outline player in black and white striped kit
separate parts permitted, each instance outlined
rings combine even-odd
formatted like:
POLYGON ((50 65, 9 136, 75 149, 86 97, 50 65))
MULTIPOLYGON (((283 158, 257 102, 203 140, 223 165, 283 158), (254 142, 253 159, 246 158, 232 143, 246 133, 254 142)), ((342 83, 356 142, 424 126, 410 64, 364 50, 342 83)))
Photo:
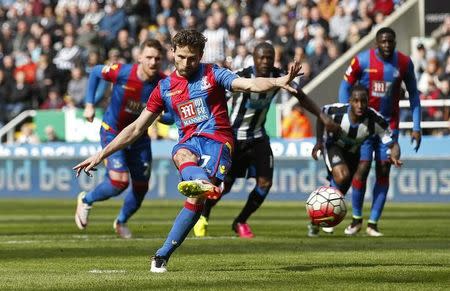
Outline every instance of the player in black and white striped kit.
MULTIPOLYGON (((391 138, 391 132, 388 124, 382 116, 375 110, 368 106, 368 93, 365 87, 357 85, 352 88, 349 103, 337 103, 326 105, 321 110, 331 117, 341 127, 341 131, 337 134, 326 131, 321 121, 317 121, 317 140, 312 152, 312 157, 317 161, 319 149, 323 154, 324 160, 327 167, 331 186, 338 189, 345 195, 349 188, 360 159, 360 146, 366 139, 374 135, 378 135, 383 144, 387 145, 389 148, 387 153, 390 158, 391 163, 398 167, 402 165, 400 159, 400 149, 398 143, 391 138)), ((318 236, 319 227, 310 225, 308 235, 311 236, 318 236)), ((326 232, 330 232, 333 230, 328 228, 326 232)))
MULTIPOLYGON (((246 220, 262 205, 271 187, 273 175, 273 156, 268 136, 264 127, 266 116, 272 100, 278 92, 279 89, 262 93, 255 93, 237 92, 233 94, 230 120, 235 136, 235 149, 233 153, 233 159, 231 168, 224 181, 223 195, 229 192, 236 178, 247 177, 255 177, 256 185, 249 195, 247 202, 242 210, 232 223, 232 228, 240 238, 252 238, 254 235, 246 220)), ((248 78, 267 77, 275 78, 283 75, 280 69, 274 68, 274 60, 275 52, 273 46, 268 43, 261 43, 255 47, 253 57, 255 65, 244 69, 237 73, 240 77, 248 78)), ((327 128, 332 131, 339 131, 339 126, 332 121, 326 114, 321 112, 319 108, 300 88, 295 96, 302 106, 322 120, 327 128)), ((203 209, 202 215, 194 228, 194 234, 200 237, 205 236, 211 209, 216 204, 218 200, 207 200, 203 209)))

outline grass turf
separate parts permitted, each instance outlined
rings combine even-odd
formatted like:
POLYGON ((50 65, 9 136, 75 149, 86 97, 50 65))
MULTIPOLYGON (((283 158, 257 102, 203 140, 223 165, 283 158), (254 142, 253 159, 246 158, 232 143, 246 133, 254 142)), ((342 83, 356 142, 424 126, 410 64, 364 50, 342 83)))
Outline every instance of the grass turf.
POLYGON ((387 236, 379 238, 373 238, 362 235, 355 237, 344 237, 343 230, 350 220, 350 214, 337 228, 335 234, 312 238, 306 237, 306 217, 304 204, 299 202, 267 202, 249 221, 256 235, 254 240, 243 240, 234 237, 230 229, 232 218, 238 213, 243 202, 221 202, 213 211, 209 228, 210 238, 197 239, 190 236, 171 258, 166 275, 149 273, 149 258, 162 243, 181 205, 182 201, 145 201, 141 209, 129 223, 135 237, 130 240, 122 240, 116 237, 112 230, 112 223, 121 204, 119 200, 97 203, 93 209, 88 230, 78 232, 73 219, 75 200, 0 199, 0 290, 44 289, 49 290, 148 290, 152 289, 191 290, 233 290, 237 289, 254 290, 298 290, 302 289, 333 290, 398 290, 450 290, 450 204, 400 204, 388 203, 379 227, 387 236))

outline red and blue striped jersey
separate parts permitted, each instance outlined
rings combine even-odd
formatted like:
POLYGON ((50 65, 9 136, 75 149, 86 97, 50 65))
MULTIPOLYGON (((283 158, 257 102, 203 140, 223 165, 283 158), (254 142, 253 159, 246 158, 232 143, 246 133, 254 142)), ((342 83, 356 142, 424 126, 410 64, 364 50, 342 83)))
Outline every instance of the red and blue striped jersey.
POLYGON ((96 65, 90 74, 88 90, 86 97, 86 103, 94 103, 94 96, 99 80, 103 79, 114 84, 112 88, 111 99, 109 104, 104 114, 103 121, 103 127, 108 130, 117 133, 134 121, 140 114, 144 108, 149 96, 158 83, 165 75, 161 73, 150 81, 143 81, 138 78, 137 73, 138 64, 114 64, 110 65, 96 65))
POLYGON ((402 81, 405 83, 409 96, 411 109, 413 113, 414 130, 420 130, 420 102, 414 70, 413 63, 409 57, 398 51, 394 51, 393 56, 390 60, 385 60, 378 56, 377 49, 370 49, 360 53, 354 57, 346 71, 339 90, 339 102, 344 103, 349 103, 351 86, 358 82, 369 90, 369 106, 378 111, 390 124, 390 128, 396 132, 398 131, 399 121, 399 100, 402 81))
POLYGON ((157 87, 150 96, 147 103, 147 110, 158 114, 163 111, 167 112, 171 114, 178 128, 180 142, 183 142, 193 136, 204 136, 223 143, 233 144, 233 134, 229 120, 225 95, 225 90, 231 90, 232 81, 239 76, 227 69, 218 67, 217 65, 201 63, 197 72, 191 77, 187 79, 178 75, 176 71, 166 78, 160 81, 157 87))

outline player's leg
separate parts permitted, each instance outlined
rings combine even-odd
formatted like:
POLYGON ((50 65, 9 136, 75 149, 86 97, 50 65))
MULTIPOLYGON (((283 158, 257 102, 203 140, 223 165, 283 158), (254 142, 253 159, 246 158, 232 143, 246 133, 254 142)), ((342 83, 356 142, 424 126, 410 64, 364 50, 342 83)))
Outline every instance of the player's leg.
POLYGON ((151 171, 152 158, 151 151, 151 146, 149 141, 141 141, 143 142, 138 142, 132 145, 130 149, 126 150, 126 154, 132 182, 130 188, 125 197, 123 205, 114 223, 114 229, 119 236, 123 238, 131 238, 132 234, 127 225, 127 222, 130 218, 140 207, 148 190, 151 171))
POLYGON ((352 223, 345 229, 344 233, 348 235, 355 235, 360 231, 362 223, 362 213, 364 197, 366 189, 367 178, 370 170, 371 164, 373 158, 374 146, 374 142, 375 142, 373 138, 368 138, 362 143, 360 150, 360 160, 356 168, 355 174, 353 175, 352 182, 352 223))
POLYGON ((265 139, 253 143, 251 147, 252 153, 252 158, 251 156, 252 163, 256 172, 256 186, 250 193, 246 202, 242 210, 234 220, 232 224, 232 229, 237 233, 239 237, 246 238, 253 238, 254 235, 247 221, 252 214, 260 208, 267 196, 272 185, 273 173, 273 154, 270 145, 269 139, 265 139))
POLYGON ((389 177, 391 165, 388 159, 388 147, 384 145, 380 142, 377 149, 376 154, 376 179, 373 191, 373 198, 370 216, 368 222, 368 226, 366 231, 369 236, 374 236, 378 237, 383 235, 378 229, 378 222, 381 216, 385 203, 389 186, 389 177))
MULTIPOLYGON (((237 177, 245 177, 246 171, 248 167, 249 161, 246 144, 242 143, 238 141, 235 146, 235 150, 233 153, 233 159, 232 163, 231 168, 225 176, 223 182, 222 196, 229 193, 234 182, 237 177)), ((212 208, 219 202, 220 198, 218 199, 206 199, 202 213, 202 214, 198 221, 194 227, 194 235, 198 237, 203 237, 207 235, 208 222, 211 212, 212 208)))
MULTIPOLYGON (((105 162, 107 170, 104 181, 99 184, 92 190, 88 192, 82 192, 78 195, 76 212, 75 217, 75 221, 79 229, 84 229, 87 227, 89 214, 93 204, 98 201, 103 201, 120 194, 128 187, 129 181, 128 167, 126 161, 124 151, 118 151, 107 158, 105 162)), ((103 147, 107 144, 102 144, 103 147)))
MULTIPOLYGON (((220 184, 231 164, 231 149, 225 145, 209 139, 200 137, 190 140, 191 144, 184 146, 176 146, 174 149, 173 161, 180 171, 182 179, 193 179, 187 181, 192 181, 199 180, 216 186, 220 184), (198 162, 202 162, 202 167, 198 167, 204 172, 202 175, 198 169, 192 169, 187 172, 182 171, 187 168, 182 166, 188 163, 189 167, 194 167, 198 162), (209 179, 207 172, 212 174, 209 179)), ((161 248, 157 250, 155 257, 152 259, 151 272, 165 272, 167 262, 172 254, 182 243, 201 215, 204 203, 204 196, 200 195, 197 197, 189 197, 176 218, 166 240, 161 248)))

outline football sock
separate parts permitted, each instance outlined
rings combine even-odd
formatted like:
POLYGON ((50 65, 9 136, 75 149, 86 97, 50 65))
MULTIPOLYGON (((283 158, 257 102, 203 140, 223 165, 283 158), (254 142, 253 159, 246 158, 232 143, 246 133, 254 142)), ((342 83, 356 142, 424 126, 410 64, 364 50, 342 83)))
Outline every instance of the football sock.
POLYGON ((357 218, 361 218, 362 216, 362 212, 364 196, 366 188, 366 180, 362 181, 354 178, 352 181, 352 207, 353 217, 357 218))
POLYGON ((378 221, 381 216, 384 206, 389 186, 389 177, 377 177, 373 191, 373 199, 370 217, 369 218, 369 222, 371 222, 375 223, 378 221))
POLYGON ((353 227, 357 225, 362 223, 362 218, 353 218, 352 221, 351 226, 353 227))
POLYGON ((183 181, 195 180, 199 179, 200 180, 204 180, 209 181, 209 179, 204 169, 198 166, 197 163, 191 162, 187 162, 181 165, 180 165, 179 169, 178 169, 181 175, 183 181))
POLYGON ((203 216, 207 219, 209 219, 210 214, 211 210, 217 203, 220 199, 220 198, 215 200, 211 199, 207 199, 205 202, 204 207, 202 212, 202 216, 203 216))
POLYGON ((89 204, 87 205, 92 205, 94 202, 99 201, 107 200, 111 197, 116 196, 123 192, 128 186, 128 182, 124 182, 112 180, 108 177, 108 178, 98 185, 84 197, 83 202, 89 204))
POLYGON ((117 221, 122 224, 127 222, 130 217, 139 209, 146 194, 148 190, 148 181, 136 181, 138 182, 133 182, 132 187, 125 197, 123 205, 117 218, 117 221))
POLYGON ((263 189, 257 186, 256 186, 250 194, 246 203, 240 214, 239 214, 235 220, 235 222, 242 223, 246 222, 250 215, 256 211, 262 204, 266 197, 268 193, 268 190, 263 189))
POLYGON ((182 209, 177 216, 171 229, 166 240, 161 248, 156 251, 156 256, 160 256, 165 258, 168 260, 171 255, 177 247, 181 245, 184 240, 199 218, 204 204, 193 204, 186 201, 182 209))
POLYGON ((377 223, 370 223, 369 221, 368 226, 369 227, 378 231, 377 223))

